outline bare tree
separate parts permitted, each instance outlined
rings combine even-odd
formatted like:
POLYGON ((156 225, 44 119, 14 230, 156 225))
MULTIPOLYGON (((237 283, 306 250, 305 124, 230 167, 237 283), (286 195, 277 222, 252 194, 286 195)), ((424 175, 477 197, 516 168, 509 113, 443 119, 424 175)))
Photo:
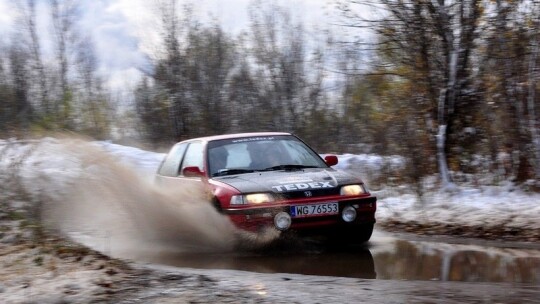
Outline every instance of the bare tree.
POLYGON ((251 23, 250 29, 252 54, 254 59, 255 76, 259 85, 267 112, 264 116, 270 118, 265 127, 278 130, 286 130, 296 132, 301 132, 306 118, 320 105, 323 77, 323 59, 322 50, 311 49, 314 54, 310 59, 308 46, 305 40, 307 35, 302 21, 295 21, 290 12, 284 8, 271 1, 254 1, 249 11, 251 23))
MULTIPOLYGON (((412 98, 418 102, 418 117, 423 117, 427 109, 430 117, 426 121, 426 129, 431 129, 435 139, 439 172, 444 186, 450 185, 451 181, 448 165, 448 135, 454 133, 452 129, 460 119, 457 113, 469 105, 467 101, 470 97, 471 57, 476 47, 475 42, 477 38, 477 26, 481 17, 480 0, 469 0, 465 1, 443 0, 422 1, 418 0, 406 1, 380 0, 378 9, 384 11, 381 18, 377 20, 366 20, 356 15, 349 14, 350 6, 341 6, 346 16, 350 18, 350 26, 355 27, 359 24, 369 24, 375 31, 380 39, 377 47, 385 60, 380 68, 388 70, 406 67, 399 75, 421 87, 412 98)), ((368 1, 344 1, 351 5, 374 5, 368 1)))
POLYGON ((28 47, 32 57, 33 65, 30 67, 33 74, 32 77, 39 86, 37 94, 40 102, 40 107, 45 116, 50 115, 51 109, 49 103, 49 94, 47 81, 48 77, 46 69, 43 63, 40 40, 37 31, 36 3, 35 0, 28 0, 25 2, 17 2, 18 10, 21 15, 21 22, 26 30, 29 37, 28 47))
POLYGON ((77 99, 78 109, 77 113, 79 117, 78 128, 86 134, 98 138, 108 135, 111 122, 110 118, 112 111, 108 96, 103 87, 103 81, 97 74, 97 70, 98 60, 95 53, 93 40, 89 35, 78 42, 75 50, 76 56, 75 66, 78 73, 81 84, 78 90, 77 99))
POLYGON ((201 134, 218 134, 231 129, 229 100, 227 98, 230 80, 235 64, 235 48, 232 41, 223 31, 219 25, 216 24, 210 27, 201 29, 189 26, 185 53, 186 71, 186 77, 191 103, 192 113, 197 113, 194 123, 201 134))
POLYGON ((6 47, 5 68, 5 82, 0 85, 5 85, 7 96, 3 98, 12 110, 1 114, 16 117, 19 122, 11 125, 27 132, 32 127, 48 130, 56 130, 60 128, 83 132, 98 137, 108 134, 109 121, 107 112, 111 112, 109 97, 102 85, 103 81, 97 74, 98 59, 94 51, 92 37, 87 36, 82 39, 77 22, 79 14, 77 0, 60 1, 54 0, 43 2, 32 0, 24 0, 12 4, 18 13, 13 32, 14 37, 10 45, 6 47), (54 55, 52 59, 44 49, 41 42, 51 38, 44 29, 38 28, 50 21, 54 55), (38 4, 46 9, 42 15, 37 12, 38 4))
POLYGON ((28 129, 31 121, 31 117, 33 110, 29 100, 28 91, 29 93, 28 72, 27 65, 28 67, 29 54, 25 52, 24 48, 15 42, 10 48, 9 53, 11 73, 14 95, 14 106, 11 114, 15 116, 14 120, 15 126, 13 127, 24 129, 22 130, 28 129))
POLYGON ((165 0, 158 2, 159 12, 163 28, 161 32, 163 36, 165 53, 164 58, 158 64, 158 68, 155 74, 155 78, 159 86, 166 90, 168 107, 168 117, 173 127, 174 138, 178 140, 182 138, 188 131, 188 114, 186 103, 183 99, 182 90, 184 83, 183 79, 184 69, 182 62, 180 41, 181 27, 181 22, 178 16, 178 0, 165 0))
POLYGON ((256 74, 259 82, 265 93, 265 106, 270 112, 265 116, 270 118, 269 124, 266 128, 289 130, 293 128, 297 103, 295 105, 294 95, 298 92, 296 85, 301 85, 300 83, 296 83, 291 77, 299 76, 292 70, 303 62, 297 62, 298 65, 284 66, 287 60, 296 61, 294 58, 298 59, 300 42, 294 46, 289 44, 290 50, 296 52, 294 55, 291 51, 289 58, 284 58, 286 55, 282 52, 285 42, 286 33, 282 31, 281 24, 286 24, 294 31, 296 26, 291 24, 290 15, 288 12, 274 4, 264 8, 262 2, 257 2, 250 10, 251 27, 253 43, 253 49, 252 53, 256 61, 258 68, 256 74))
POLYGON ((531 135, 533 148, 535 159, 532 163, 535 171, 535 177, 540 180, 540 135, 538 130, 540 126, 536 116, 536 92, 540 77, 540 69, 538 66, 540 47, 540 3, 533 1, 532 8, 533 13, 531 19, 531 26, 529 30, 531 38, 531 49, 528 62, 529 69, 528 72, 528 89, 527 104, 529 119, 529 128, 531 135))
POLYGON ((495 120, 499 123, 486 128, 492 135, 491 145, 493 153, 498 153, 500 163, 506 157, 504 176, 521 182, 534 177, 538 161, 539 154, 535 146, 538 126, 535 126, 535 90, 536 73, 538 59, 537 54, 537 32, 536 28, 539 8, 537 1, 496 1, 486 3, 485 10, 489 12, 483 32, 486 47, 482 55, 479 67, 480 73, 483 77, 481 83, 484 88, 483 96, 487 109, 486 114, 491 122, 495 120))
POLYGON ((73 106, 73 91, 69 83, 70 61, 70 51, 74 44, 77 37, 77 31, 75 26, 75 22, 77 14, 77 0, 69 0, 60 2, 57 0, 50 0, 52 24, 53 29, 57 63, 58 67, 59 93, 53 107, 58 122, 63 128, 74 129, 72 118, 73 106))
POLYGON ((9 78, 10 74, 8 70, 9 68, 6 63, 10 61, 9 56, 3 58, 3 55, 7 53, 6 50, 7 49, 4 45, 0 45, 0 54, 3 54, 0 57, 0 130, 0 134, 5 134, 9 130, 11 126, 12 120, 14 116, 15 103, 13 91, 13 87, 11 83, 9 78))

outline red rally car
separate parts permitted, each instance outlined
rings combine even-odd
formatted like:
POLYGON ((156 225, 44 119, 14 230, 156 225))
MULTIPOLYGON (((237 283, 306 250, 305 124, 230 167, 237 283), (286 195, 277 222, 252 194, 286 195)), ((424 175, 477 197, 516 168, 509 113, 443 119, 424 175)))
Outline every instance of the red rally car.
POLYGON ((287 133, 268 132, 234 134, 197 138, 184 141, 173 146, 158 170, 156 181, 160 184, 172 186, 179 183, 200 187, 209 193, 213 204, 219 211, 227 216, 238 228, 253 231, 270 226, 284 232, 289 231, 299 234, 317 234, 332 235, 356 243, 366 242, 370 239, 375 221, 376 198, 369 193, 361 179, 348 173, 331 168, 339 162, 335 155, 327 155, 323 159, 305 143, 294 135, 287 133))

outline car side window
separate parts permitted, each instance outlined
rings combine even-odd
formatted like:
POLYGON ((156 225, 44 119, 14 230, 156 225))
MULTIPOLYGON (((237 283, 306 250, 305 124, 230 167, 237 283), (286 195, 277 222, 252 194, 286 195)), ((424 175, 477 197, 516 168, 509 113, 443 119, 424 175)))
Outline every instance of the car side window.
POLYGON ((180 175, 184 168, 194 166, 199 167, 200 170, 203 170, 204 165, 203 156, 203 144, 200 142, 191 142, 188 147, 181 165, 180 173, 180 175))
POLYGON ((167 155, 161 166, 159 170, 159 174, 164 176, 168 176, 175 177, 179 175, 179 167, 183 156, 186 149, 188 145, 186 142, 182 144, 178 144, 173 147, 167 155))

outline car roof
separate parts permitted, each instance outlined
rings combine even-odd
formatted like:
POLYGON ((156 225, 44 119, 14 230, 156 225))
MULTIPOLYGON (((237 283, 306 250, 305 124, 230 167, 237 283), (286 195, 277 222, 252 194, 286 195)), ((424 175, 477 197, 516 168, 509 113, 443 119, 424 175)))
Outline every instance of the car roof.
POLYGON ((253 132, 251 133, 243 133, 227 134, 210 136, 204 137, 194 138, 183 141, 184 142, 198 140, 207 141, 212 141, 226 139, 238 138, 253 137, 275 136, 282 135, 292 135, 291 133, 281 132, 253 132))

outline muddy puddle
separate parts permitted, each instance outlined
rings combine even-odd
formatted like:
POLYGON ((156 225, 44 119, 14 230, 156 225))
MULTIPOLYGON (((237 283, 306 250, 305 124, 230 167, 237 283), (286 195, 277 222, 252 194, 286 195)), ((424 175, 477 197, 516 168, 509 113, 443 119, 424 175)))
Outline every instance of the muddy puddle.
POLYGON ((412 280, 449 281, 474 282, 504 282, 540 284, 540 250, 536 248, 512 248, 515 244, 494 242, 487 245, 480 241, 452 239, 452 242, 426 238, 422 240, 405 240, 401 238, 388 236, 382 232, 374 237, 369 249, 372 254, 378 279, 412 280), (459 244, 460 241, 470 242, 468 244, 459 244))
POLYGON ((259 273, 282 273, 369 279, 394 280, 479 282, 540 284, 540 250, 524 248, 507 248, 502 244, 495 246, 447 243, 442 241, 408 240, 384 232, 376 231, 370 243, 366 246, 357 246, 333 248, 316 244, 307 245, 300 241, 296 245, 290 241, 285 248, 270 249, 265 251, 249 252, 197 253, 176 252, 169 250, 153 251, 142 255, 140 251, 135 255, 128 252, 115 252, 114 246, 102 239, 101 247, 114 256, 156 264, 187 268, 206 269, 223 269, 247 271, 259 273))

